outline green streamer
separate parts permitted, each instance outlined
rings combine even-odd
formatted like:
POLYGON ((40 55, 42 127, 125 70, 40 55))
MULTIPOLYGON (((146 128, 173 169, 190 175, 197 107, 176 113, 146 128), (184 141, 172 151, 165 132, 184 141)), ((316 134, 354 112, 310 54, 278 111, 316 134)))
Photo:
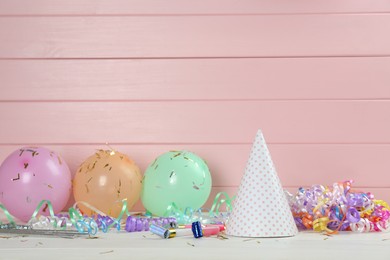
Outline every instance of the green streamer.
POLYGON ((209 212, 209 216, 217 216, 220 214, 219 210, 222 205, 225 204, 227 213, 230 213, 233 207, 232 203, 235 198, 235 196, 234 196, 230 198, 228 194, 225 192, 219 192, 214 199, 213 204, 210 211, 209 212), (225 198, 225 199, 219 198, 222 196, 226 197, 225 198), (214 212, 215 210, 215 214, 214 212))
POLYGON ((31 217, 31 219, 35 218, 38 214, 41 208, 44 204, 45 203, 46 203, 49 210, 50 215, 51 217, 55 217, 53 208, 52 203, 48 200, 42 200, 38 205, 35 210, 31 217))
MULTIPOLYGON (((2 209, 5 215, 9 221, 9 224, 14 225, 16 225, 14 220, 12 216, 6 208, 6 207, 1 204, 0 205, 0 209, 2 209)), ((1 221, 0 220, 0 225, 4 224, 1 221)))

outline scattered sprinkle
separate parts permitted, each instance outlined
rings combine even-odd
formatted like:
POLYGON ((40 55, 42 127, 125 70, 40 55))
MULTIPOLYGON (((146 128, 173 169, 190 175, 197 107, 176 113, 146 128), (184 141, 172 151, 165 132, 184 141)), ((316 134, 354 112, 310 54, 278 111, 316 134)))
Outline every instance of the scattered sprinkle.
POLYGON ((218 234, 217 237, 217 239, 224 240, 229 239, 229 238, 222 234, 218 234))
POLYGON ((27 168, 29 164, 28 163, 24 163, 24 169, 26 169, 27 168))
POLYGON ((187 241, 187 245, 189 245, 193 247, 195 247, 195 245, 188 242, 187 241))
POLYGON ((100 237, 94 236, 89 236, 85 239, 98 239, 100 237))
POLYGON ((115 250, 110 250, 108 251, 101 252, 98 254, 102 254, 113 253, 114 251, 115 250))
POLYGON ((195 184, 195 183, 194 181, 193 184, 193 188, 197 190, 201 189, 195 184))
POLYGON ((20 174, 18 172, 18 177, 17 178, 13 178, 12 181, 15 181, 20 179, 20 174))

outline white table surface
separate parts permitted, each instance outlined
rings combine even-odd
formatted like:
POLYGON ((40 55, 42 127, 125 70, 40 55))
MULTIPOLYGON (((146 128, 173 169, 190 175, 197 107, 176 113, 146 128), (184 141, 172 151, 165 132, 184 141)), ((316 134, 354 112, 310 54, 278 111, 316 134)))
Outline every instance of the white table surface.
POLYGON ((19 237, 0 234, 0 259, 134 259, 259 259, 308 259, 312 260, 323 259, 346 259, 350 260, 361 259, 390 260, 390 233, 359 233, 346 232, 331 236, 326 236, 319 233, 309 232, 300 232, 297 236, 288 238, 256 238, 252 239, 232 237, 224 240, 218 239, 217 236, 197 239, 190 237, 178 237, 170 239, 163 239, 148 232, 128 233, 124 231, 119 232, 115 230, 108 233, 98 233, 97 238, 93 239, 82 237, 71 239, 49 237, 19 237))

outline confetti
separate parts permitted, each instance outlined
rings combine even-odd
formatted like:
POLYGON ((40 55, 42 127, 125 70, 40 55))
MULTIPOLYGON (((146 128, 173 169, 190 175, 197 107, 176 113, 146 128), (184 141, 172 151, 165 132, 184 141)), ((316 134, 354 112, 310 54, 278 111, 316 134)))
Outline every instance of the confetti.
POLYGON ((108 251, 100 252, 100 254, 104 254, 113 253, 114 251, 115 250, 110 250, 108 251))
POLYGON ((193 184, 193 188, 197 190, 201 189, 195 184, 195 183, 194 181, 193 184))
POLYGON ((222 234, 218 234, 217 237, 217 239, 221 240, 225 240, 229 239, 229 238, 222 234))
POLYGON ((53 186, 49 184, 44 183, 44 186, 45 184, 48 188, 53 189, 53 186))
POLYGON ((12 181, 15 181, 20 179, 20 174, 18 172, 18 177, 17 178, 13 178, 12 181))
POLYGON ((188 160, 192 162, 195 162, 193 160, 189 158, 184 156, 184 159, 188 160))

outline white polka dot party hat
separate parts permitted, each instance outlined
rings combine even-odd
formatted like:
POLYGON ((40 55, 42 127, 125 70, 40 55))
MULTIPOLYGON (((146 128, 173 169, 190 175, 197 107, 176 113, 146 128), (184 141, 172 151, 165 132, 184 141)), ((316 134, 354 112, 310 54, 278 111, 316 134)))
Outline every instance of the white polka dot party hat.
POLYGON ((246 167, 245 172, 240 184, 236 198, 233 203, 233 208, 230 216, 226 224, 226 235, 242 237, 285 237, 297 235, 298 231, 282 187, 261 130, 258 130, 246 167))

